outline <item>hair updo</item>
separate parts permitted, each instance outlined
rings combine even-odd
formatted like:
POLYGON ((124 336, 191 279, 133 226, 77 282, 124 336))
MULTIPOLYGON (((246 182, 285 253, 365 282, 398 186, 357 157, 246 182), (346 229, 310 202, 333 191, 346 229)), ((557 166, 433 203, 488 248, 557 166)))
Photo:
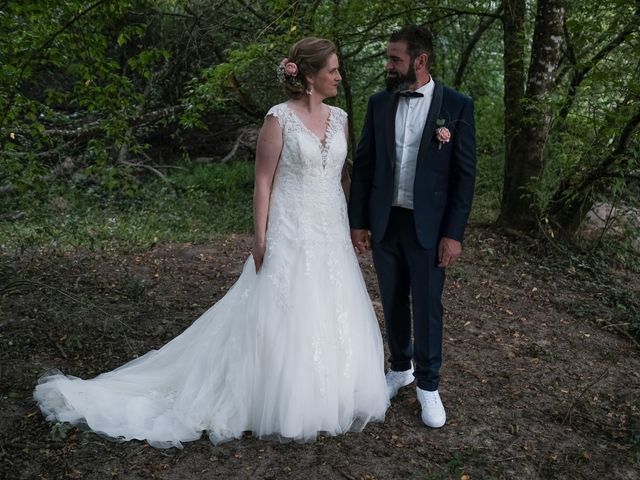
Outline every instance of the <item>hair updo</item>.
POLYGON ((427 27, 419 26, 411 24, 406 26, 399 30, 391 34, 389 42, 405 42, 407 45, 407 51, 411 60, 413 60, 423 53, 427 53, 427 68, 431 69, 435 59, 433 44, 434 41, 432 32, 427 27))
POLYGON ((314 37, 306 37, 293 44, 288 53, 288 60, 296 64, 298 68, 296 76, 285 76, 283 84, 286 93, 289 98, 296 99, 301 98, 306 92, 309 87, 306 79, 306 75, 313 75, 322 69, 326 64, 329 57, 333 54, 337 54, 337 49, 334 43, 326 39, 314 37))

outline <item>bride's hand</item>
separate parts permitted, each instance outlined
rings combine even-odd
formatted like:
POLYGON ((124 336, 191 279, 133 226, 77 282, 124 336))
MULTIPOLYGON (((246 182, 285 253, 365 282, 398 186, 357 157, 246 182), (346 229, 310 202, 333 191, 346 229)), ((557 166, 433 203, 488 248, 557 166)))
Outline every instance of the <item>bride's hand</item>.
POLYGON ((256 272, 258 272, 262 265, 265 253, 266 247, 264 242, 255 241, 251 251, 254 260, 256 272))

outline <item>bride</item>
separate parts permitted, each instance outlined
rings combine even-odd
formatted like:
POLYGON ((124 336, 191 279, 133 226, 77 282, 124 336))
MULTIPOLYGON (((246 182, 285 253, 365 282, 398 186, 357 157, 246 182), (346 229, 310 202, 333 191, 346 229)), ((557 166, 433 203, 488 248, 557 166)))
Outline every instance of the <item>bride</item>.
POLYGON ((345 198, 340 179, 347 151, 347 120, 345 111, 322 102, 336 95, 340 77, 335 46, 328 40, 310 37, 295 43, 277 70, 290 101, 272 107, 266 115, 257 144, 254 202, 255 243, 238 280, 221 299, 178 336, 158 350, 153 350, 111 371, 85 381, 53 370, 40 379, 33 396, 47 420, 72 423, 117 440, 141 439, 158 448, 182 447, 182 442, 197 440, 205 430, 214 444, 237 438, 249 430, 255 437, 302 441, 314 440, 319 432, 334 435, 363 428, 370 421, 382 421, 388 406, 381 335, 350 238, 345 198))

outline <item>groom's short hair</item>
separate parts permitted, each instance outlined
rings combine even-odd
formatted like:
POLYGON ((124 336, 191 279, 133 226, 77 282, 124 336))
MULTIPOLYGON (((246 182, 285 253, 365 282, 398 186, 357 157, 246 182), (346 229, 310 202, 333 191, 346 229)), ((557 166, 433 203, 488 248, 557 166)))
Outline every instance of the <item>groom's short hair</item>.
POLYGON ((389 42, 405 42, 407 45, 407 51, 412 61, 422 53, 427 53, 427 67, 430 69, 435 59, 433 47, 433 35, 430 30, 426 27, 411 24, 406 26, 399 30, 391 34, 389 42))

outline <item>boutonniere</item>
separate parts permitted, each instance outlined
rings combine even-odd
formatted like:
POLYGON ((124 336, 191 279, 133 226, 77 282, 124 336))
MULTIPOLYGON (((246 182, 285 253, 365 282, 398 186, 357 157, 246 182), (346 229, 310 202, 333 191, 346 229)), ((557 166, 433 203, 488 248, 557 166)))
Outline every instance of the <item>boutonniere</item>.
POLYGON ((451 133, 448 128, 444 127, 445 121, 444 119, 437 119, 436 124, 439 128, 436 129, 436 139, 440 142, 438 149, 441 149, 443 144, 449 142, 451 138, 451 133))

